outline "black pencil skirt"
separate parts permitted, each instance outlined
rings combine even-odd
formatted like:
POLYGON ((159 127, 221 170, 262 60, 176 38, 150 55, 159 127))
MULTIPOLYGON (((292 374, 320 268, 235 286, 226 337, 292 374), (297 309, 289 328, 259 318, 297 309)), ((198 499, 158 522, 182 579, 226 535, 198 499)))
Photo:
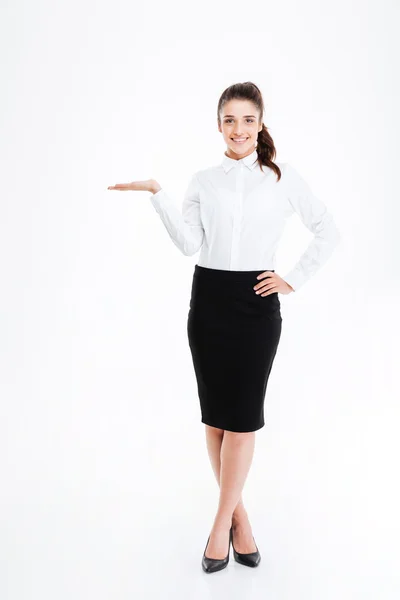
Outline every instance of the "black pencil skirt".
POLYGON ((264 427, 264 400, 269 376, 280 339, 282 322, 278 292, 263 297, 254 293, 254 285, 267 279, 257 280, 257 276, 266 270, 240 271, 221 270, 203 267, 195 264, 187 324, 188 339, 196 378, 201 411, 201 421, 211 426, 235 432, 252 432, 264 427))

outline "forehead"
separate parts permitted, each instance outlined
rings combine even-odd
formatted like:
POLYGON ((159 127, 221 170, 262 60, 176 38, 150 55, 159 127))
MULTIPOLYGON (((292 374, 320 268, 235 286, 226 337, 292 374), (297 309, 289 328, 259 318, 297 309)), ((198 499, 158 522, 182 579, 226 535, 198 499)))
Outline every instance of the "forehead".
POLYGON ((257 116, 258 112, 257 108, 253 102, 246 100, 233 99, 226 103, 223 108, 221 112, 222 116, 230 115, 237 116, 252 115, 257 116))

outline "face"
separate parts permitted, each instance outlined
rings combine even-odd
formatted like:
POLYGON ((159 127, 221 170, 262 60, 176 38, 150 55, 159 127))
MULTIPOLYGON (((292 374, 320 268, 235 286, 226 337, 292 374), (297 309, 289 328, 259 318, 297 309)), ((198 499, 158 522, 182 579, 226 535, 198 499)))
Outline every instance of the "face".
POLYGON ((258 134, 262 129, 262 123, 259 123, 259 111, 253 103, 247 100, 240 100, 234 99, 225 104, 220 114, 221 124, 218 124, 218 129, 222 134, 227 147, 225 154, 234 159, 239 159, 250 154, 255 150, 258 134))

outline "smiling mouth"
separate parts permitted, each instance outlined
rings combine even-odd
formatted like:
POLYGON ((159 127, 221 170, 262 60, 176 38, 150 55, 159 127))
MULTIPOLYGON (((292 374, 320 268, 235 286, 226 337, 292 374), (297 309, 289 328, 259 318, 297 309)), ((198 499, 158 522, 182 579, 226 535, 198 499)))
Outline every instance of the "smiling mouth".
POLYGON ((236 143, 243 143, 249 139, 247 138, 241 138, 243 139, 239 138, 235 139, 236 138, 230 138, 236 143))

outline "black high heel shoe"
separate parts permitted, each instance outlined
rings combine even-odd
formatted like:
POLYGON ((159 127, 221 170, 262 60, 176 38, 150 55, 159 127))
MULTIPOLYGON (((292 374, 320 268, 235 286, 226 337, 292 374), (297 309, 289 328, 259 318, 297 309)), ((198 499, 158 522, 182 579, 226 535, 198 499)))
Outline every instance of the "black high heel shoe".
MULTIPOLYGON (((233 552, 235 561, 243 565, 251 567, 256 567, 260 564, 261 557, 256 544, 257 551, 250 553, 238 553, 235 549, 233 543, 233 531, 231 526, 230 533, 230 541, 232 545, 233 552)), ((254 536, 253 536, 253 540, 255 544, 254 536)))
POLYGON ((216 559, 210 558, 205 556, 206 550, 209 542, 210 536, 208 538, 205 550, 204 551, 202 559, 202 567, 205 572, 210 573, 218 571, 224 569, 228 565, 229 561, 230 548, 231 538, 231 532, 229 535, 228 552, 226 557, 222 559, 216 559))

